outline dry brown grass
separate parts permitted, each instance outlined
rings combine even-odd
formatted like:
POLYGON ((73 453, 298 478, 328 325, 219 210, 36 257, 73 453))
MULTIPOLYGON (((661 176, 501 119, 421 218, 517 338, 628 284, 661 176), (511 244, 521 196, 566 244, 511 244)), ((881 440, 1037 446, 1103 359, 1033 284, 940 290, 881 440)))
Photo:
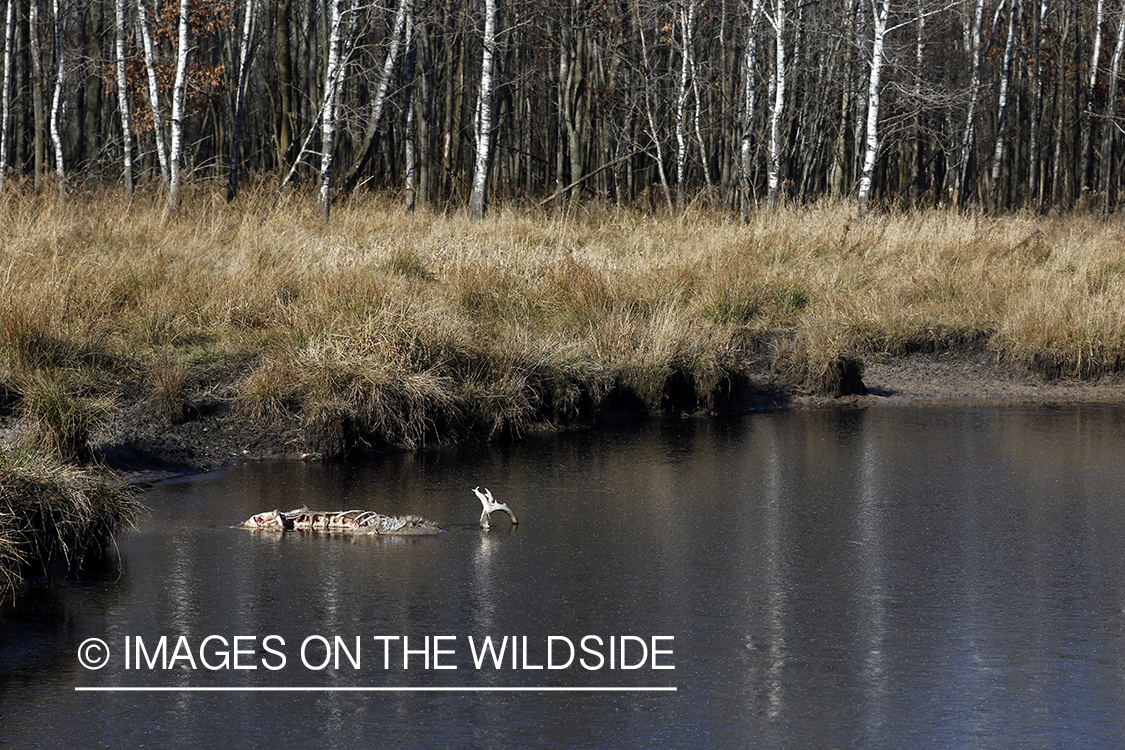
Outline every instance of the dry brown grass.
POLYGON ((78 569, 89 555, 101 552, 105 543, 120 529, 132 526, 142 509, 135 490, 125 485, 113 485, 79 470, 43 456, 0 445, 0 597, 18 589, 29 574, 45 570, 54 560, 59 560, 71 571, 78 569))
POLYGON ((746 226, 727 216, 698 210, 673 221, 599 206, 570 216, 498 208, 482 223, 422 209, 408 216, 388 196, 356 196, 335 209, 332 224, 319 221, 307 196, 247 190, 233 207, 198 185, 176 218, 165 222, 160 203, 91 194, 60 207, 53 197, 7 191, 0 200, 0 380, 14 392, 35 372, 60 371, 91 395, 114 396, 138 387, 174 421, 183 418, 193 383, 226 384, 223 394, 255 421, 297 420, 309 448, 333 455, 359 440, 417 446, 434 437, 517 434, 533 423, 568 423, 610 406, 659 410, 711 408, 736 381, 835 392, 847 367, 871 356, 987 345, 999 358, 1053 375, 1086 377, 1125 368, 1125 226, 1087 216, 988 218, 936 210, 878 215, 860 221, 846 204, 827 204, 756 214, 746 226))

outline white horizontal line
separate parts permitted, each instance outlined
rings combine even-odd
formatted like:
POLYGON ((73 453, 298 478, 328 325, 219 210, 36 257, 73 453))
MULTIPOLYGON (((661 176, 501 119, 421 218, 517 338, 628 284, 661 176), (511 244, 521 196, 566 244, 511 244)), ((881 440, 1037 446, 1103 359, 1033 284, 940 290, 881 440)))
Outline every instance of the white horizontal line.
POLYGON ((276 687, 214 687, 196 686, 174 687, 141 687, 137 686, 105 687, 85 687, 75 686, 74 692, 676 692, 678 687, 504 687, 389 687, 385 686, 365 687, 322 687, 300 686, 276 687))

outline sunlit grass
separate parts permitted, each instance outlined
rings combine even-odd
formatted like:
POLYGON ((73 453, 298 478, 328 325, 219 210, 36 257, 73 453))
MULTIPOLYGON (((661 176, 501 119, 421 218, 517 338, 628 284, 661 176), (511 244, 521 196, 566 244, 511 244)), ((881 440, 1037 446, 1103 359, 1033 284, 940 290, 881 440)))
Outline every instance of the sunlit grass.
POLYGON ((59 561, 70 570, 77 570, 89 556, 101 553, 113 534, 124 528, 132 526, 142 510, 137 491, 126 485, 112 484, 49 457, 8 446, 0 446, 0 597, 20 588, 27 576, 42 571, 54 561, 59 561))
POLYGON ((1125 368, 1125 227, 1089 216, 988 218, 937 210, 857 217, 850 205, 829 203, 753 215, 749 224, 699 209, 672 221, 600 205, 561 216, 498 206, 482 223, 424 209, 406 215, 391 196, 357 194, 335 208, 331 224, 320 222, 307 196, 249 189, 232 205, 198 185, 175 218, 165 221, 158 200, 132 202, 96 191, 69 201, 8 190, 0 199, 0 382, 23 398, 43 372, 90 399, 144 395, 170 423, 187 418, 191 388, 205 383, 252 421, 296 420, 308 449, 334 455, 358 440, 415 447, 431 439, 518 434, 536 423, 567 424, 609 407, 686 410, 709 409, 736 383, 838 393, 843 371, 872 356, 986 346, 1004 361, 1054 375, 1088 377, 1125 368))

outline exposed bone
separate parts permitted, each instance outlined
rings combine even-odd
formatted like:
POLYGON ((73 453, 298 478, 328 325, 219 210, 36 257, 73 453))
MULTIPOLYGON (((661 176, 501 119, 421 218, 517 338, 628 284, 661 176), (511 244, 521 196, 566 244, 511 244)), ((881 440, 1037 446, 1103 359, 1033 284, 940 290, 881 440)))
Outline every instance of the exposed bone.
POLYGON ((507 513, 514 527, 518 522, 514 513, 506 504, 497 502, 493 498, 492 493, 486 487, 482 494, 478 485, 473 491, 481 501, 482 505, 482 514, 480 520, 480 527, 486 530, 490 529, 490 514, 497 511, 502 511, 507 513))
POLYGON ((345 532, 385 535, 439 534, 445 530, 433 522, 411 515, 400 517, 387 516, 371 511, 355 510, 324 512, 300 508, 291 511, 283 512, 277 510, 253 516, 242 524, 245 528, 345 532))

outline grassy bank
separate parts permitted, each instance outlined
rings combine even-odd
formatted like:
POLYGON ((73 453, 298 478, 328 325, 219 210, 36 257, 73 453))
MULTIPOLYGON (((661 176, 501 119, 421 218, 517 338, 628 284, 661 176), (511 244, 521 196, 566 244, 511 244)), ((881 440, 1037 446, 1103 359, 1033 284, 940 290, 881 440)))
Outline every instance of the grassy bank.
POLYGON ((54 563, 60 563, 70 570, 76 570, 91 556, 103 552, 103 545, 121 528, 131 525, 141 509, 134 490, 124 485, 113 485, 71 466, 25 451, 0 446, 0 598, 20 588, 27 577, 42 574, 54 563))
POLYGON ((749 224, 700 210, 674 220, 594 206, 578 208, 571 216, 499 207, 483 223, 425 210, 407 216, 390 196, 361 197, 335 208, 331 225, 317 219, 308 196, 249 191, 233 206, 221 201, 221 192, 196 188, 177 218, 164 222, 159 203, 91 193, 60 206, 53 197, 6 192, 0 201, 0 405, 57 454, 80 454, 93 425, 142 400, 152 419, 171 425, 195 419, 204 398, 253 425, 293 430, 293 448, 335 456, 358 442, 415 447, 428 440, 517 434, 537 424, 570 424, 615 411, 734 408, 757 389, 835 393, 847 389, 851 365, 875 356, 986 346, 999 360, 1054 376, 1090 377, 1125 369, 1125 226, 1087 216, 986 218, 934 211, 857 218, 847 205, 824 205, 755 215, 749 224))

